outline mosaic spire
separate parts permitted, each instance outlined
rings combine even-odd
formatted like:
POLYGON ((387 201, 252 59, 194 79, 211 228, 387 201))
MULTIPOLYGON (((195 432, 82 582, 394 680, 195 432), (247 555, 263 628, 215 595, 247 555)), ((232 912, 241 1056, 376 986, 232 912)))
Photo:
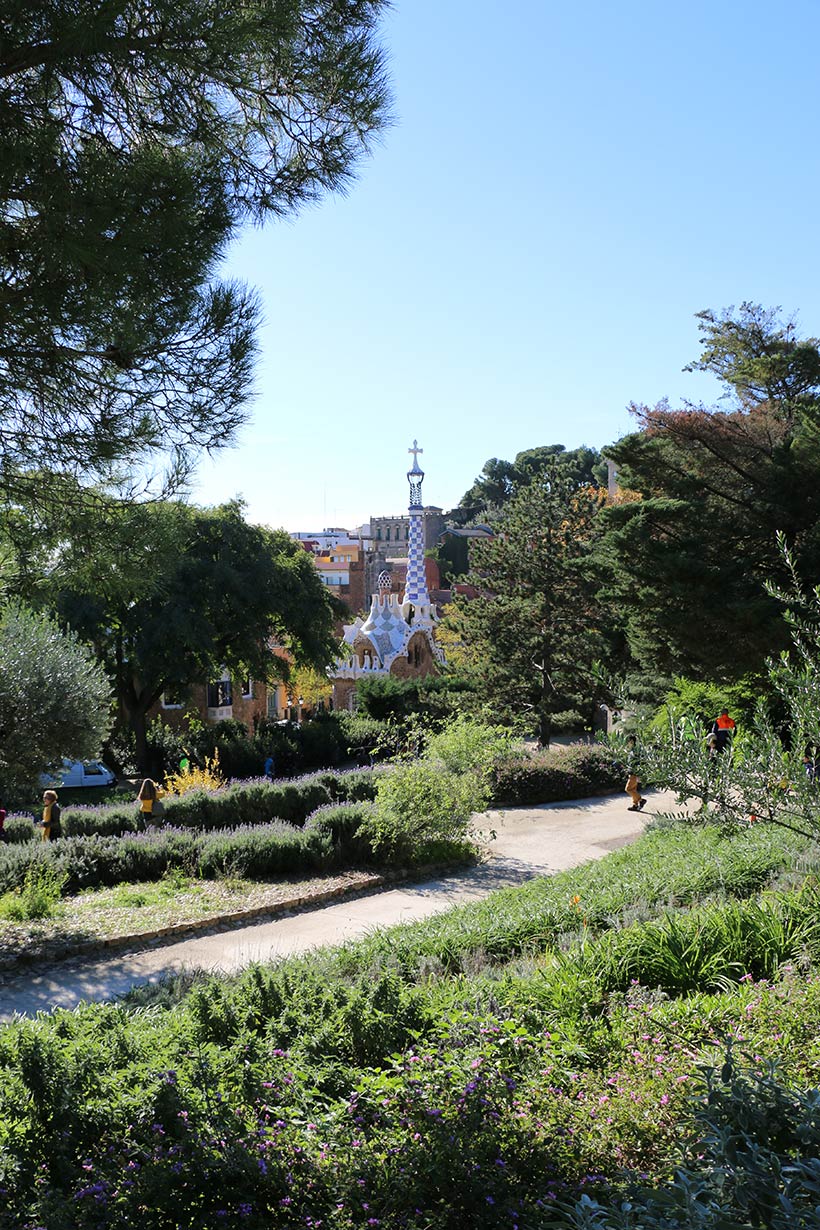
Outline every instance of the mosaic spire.
POLYGON ((422 483, 425 476, 418 463, 418 456, 422 451, 414 440, 412 448, 407 450, 414 456, 413 467, 406 473, 410 487, 409 518, 409 529, 406 584, 403 603, 426 607, 431 603, 427 590, 425 568, 422 499, 422 483))

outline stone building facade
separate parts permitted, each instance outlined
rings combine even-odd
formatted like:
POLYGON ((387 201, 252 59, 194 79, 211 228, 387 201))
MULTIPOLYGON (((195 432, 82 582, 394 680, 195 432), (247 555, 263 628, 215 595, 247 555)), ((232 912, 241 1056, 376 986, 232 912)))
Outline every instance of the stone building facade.
MULTIPOLYGON (((411 517, 407 515, 370 518, 370 547, 373 552, 383 552, 386 558, 405 557, 408 553, 411 517)), ((423 550, 434 549, 445 526, 443 509, 435 506, 426 506, 419 510, 421 521, 423 550)))

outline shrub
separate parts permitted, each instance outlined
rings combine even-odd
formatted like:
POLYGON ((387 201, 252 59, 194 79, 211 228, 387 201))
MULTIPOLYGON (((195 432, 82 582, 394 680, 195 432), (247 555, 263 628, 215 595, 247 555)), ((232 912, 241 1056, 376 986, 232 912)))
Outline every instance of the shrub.
POLYGON ((378 719, 359 713, 350 713, 346 711, 339 711, 334 713, 347 755, 356 757, 362 753, 369 754, 383 742, 386 731, 386 724, 378 719))
POLYGON ((317 869, 329 865, 332 860, 332 848, 329 836, 318 828, 310 831, 297 829, 280 822, 265 826, 247 827, 207 834, 198 843, 197 873, 204 878, 231 876, 252 879, 317 869))
POLYGON ((368 862, 373 860, 374 852, 371 842, 363 825, 372 816, 373 803, 348 802, 340 804, 327 804, 315 810, 307 819, 304 826, 305 833, 319 832, 328 836, 336 857, 336 861, 341 863, 368 862))
POLYGON ((221 788, 225 783, 220 767, 218 752, 212 757, 206 758, 203 766, 194 765, 189 762, 185 768, 181 768, 176 772, 167 776, 165 780, 165 789, 175 796, 181 796, 196 790, 212 791, 221 788))
POLYGON ((481 723, 464 716, 460 716, 447 724, 441 731, 428 738, 426 745, 426 755, 433 763, 439 763, 447 772, 476 774, 482 778, 488 778, 493 769, 511 757, 511 734, 506 730, 481 723))
POLYGON ((377 856, 383 859, 417 862, 442 857, 442 847, 465 845, 468 841, 469 824, 473 813, 482 809, 488 796, 488 787, 479 774, 448 773, 427 759, 398 765, 378 779, 376 806, 363 823, 362 830, 377 856))
POLYGON ((29 875, 40 875, 39 868, 47 865, 60 879, 62 891, 70 894, 85 888, 155 880, 176 868, 192 876, 236 875, 250 878, 314 870, 331 864, 333 851, 330 836, 317 828, 307 833, 281 821, 266 825, 246 826, 209 833, 199 833, 168 827, 118 837, 90 836, 69 838, 46 844, 7 845, 0 850, 0 893, 23 888, 29 875))
POLYGON ((499 763, 493 771, 492 800, 498 806, 559 801, 605 793, 622 788, 625 778, 624 771, 611 752, 598 745, 578 745, 538 751, 519 757, 511 756, 499 763))
POLYGON ((384 721, 405 719, 415 714, 445 718, 452 715, 458 707, 458 697, 475 690, 474 685, 462 679, 449 676, 431 676, 402 680, 389 676, 376 676, 357 681, 356 692, 360 712, 366 716, 384 721))
POLYGON ((27 814, 15 814, 7 817, 4 827, 4 833, 7 841, 13 843, 28 842, 41 835, 39 830, 34 827, 31 815, 27 814))
POLYGON ((59 871, 45 859, 41 858, 29 866, 26 872, 22 887, 13 890, 0 898, 0 917, 15 921, 33 920, 50 917, 56 913, 67 876, 59 871))

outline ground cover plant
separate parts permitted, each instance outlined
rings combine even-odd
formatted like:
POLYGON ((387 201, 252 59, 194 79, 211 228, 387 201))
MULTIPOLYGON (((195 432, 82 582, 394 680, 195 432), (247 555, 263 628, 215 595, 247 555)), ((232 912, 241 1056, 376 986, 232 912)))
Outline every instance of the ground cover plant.
POLYGON ((810 1226, 816 1179, 816 1087, 820 1073, 820 982, 812 974, 817 952, 817 850, 804 839, 759 828, 729 839, 713 828, 660 830, 600 861, 418 925, 230 979, 192 978, 181 987, 138 990, 125 1005, 94 1006, 12 1025, 0 1031, 0 1181, 17 1227, 105 1227, 136 1222, 149 1228, 338 1226, 452 1230, 468 1225, 539 1230, 551 1226, 685 1226, 688 1197, 699 1206, 697 1226, 779 1225, 787 1199, 792 1226, 810 1226))

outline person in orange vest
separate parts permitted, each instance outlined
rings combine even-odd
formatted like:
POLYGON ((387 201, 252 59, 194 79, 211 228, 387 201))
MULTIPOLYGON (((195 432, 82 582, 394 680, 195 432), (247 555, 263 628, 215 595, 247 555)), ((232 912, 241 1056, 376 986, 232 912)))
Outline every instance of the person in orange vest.
POLYGON ((718 752, 724 751, 733 737, 736 727, 734 720, 729 715, 728 710, 724 708, 712 724, 711 732, 717 739, 717 748, 718 752))

